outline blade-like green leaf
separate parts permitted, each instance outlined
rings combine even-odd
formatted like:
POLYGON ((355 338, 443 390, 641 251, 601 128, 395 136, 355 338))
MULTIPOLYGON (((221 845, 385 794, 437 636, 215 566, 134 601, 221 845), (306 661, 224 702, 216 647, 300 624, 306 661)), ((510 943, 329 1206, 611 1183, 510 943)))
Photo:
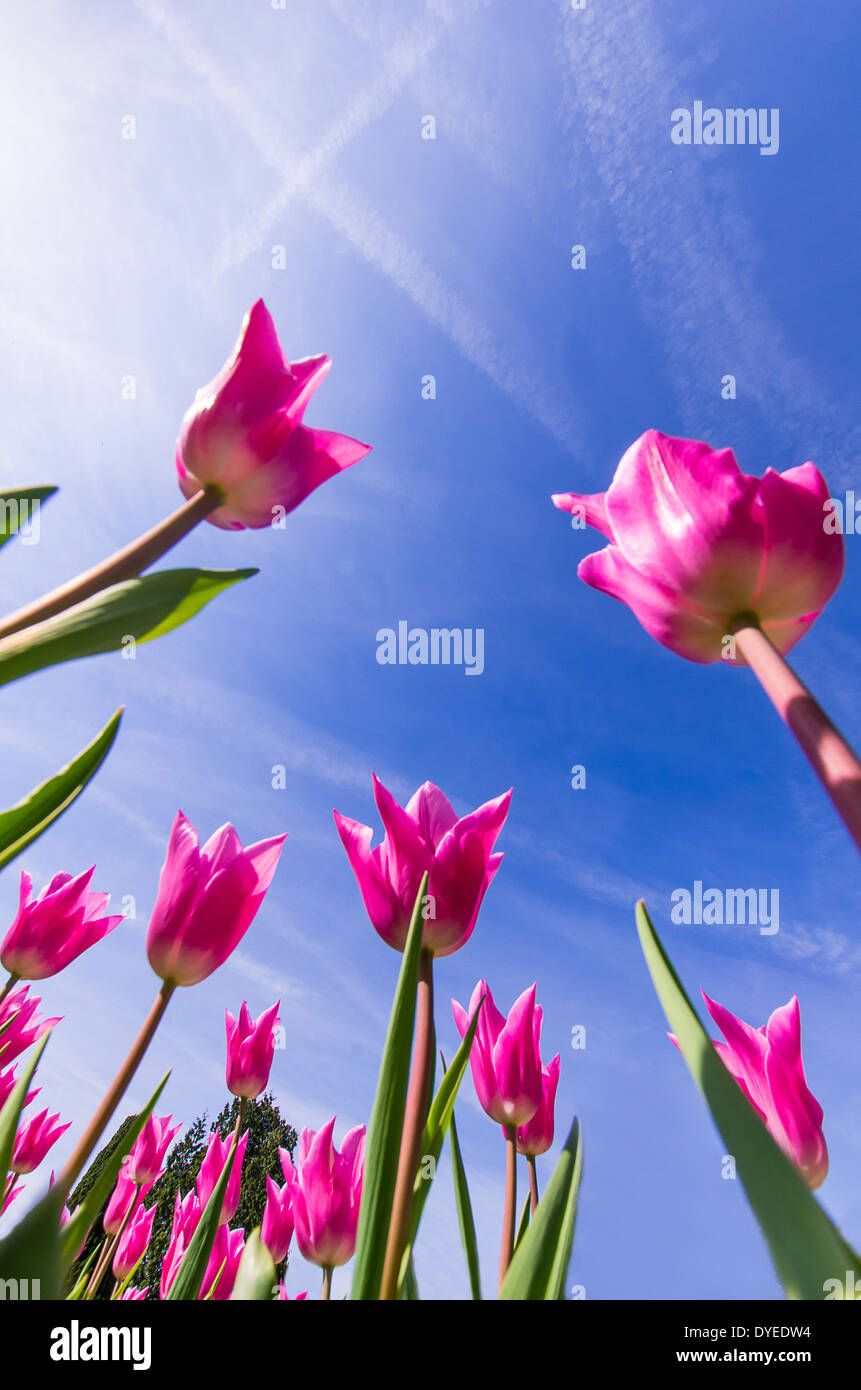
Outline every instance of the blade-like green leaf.
POLYGON ((480 1270, 475 1227, 465 1171, 458 1138, 455 1118, 452 1113, 450 1125, 450 1142, 456 1206, 462 1242, 467 1262, 471 1294, 472 1300, 481 1300, 480 1270))
POLYGON ((356 1300, 377 1300, 380 1290, 398 1165, 408 1083, 424 920, 422 908, 429 878, 426 872, 420 885, 405 946, 380 1068, 377 1090, 367 1134, 363 1189, 359 1216, 351 1299, 356 1300))
POLYGON ((235 1135, 219 1180, 207 1203, 166 1297, 171 1301, 192 1301, 198 1299, 217 1232, 220 1217, 237 1147, 237 1138, 235 1135))
POLYGON ((0 1281, 18 1280, 19 1297, 57 1300, 61 1297, 58 1231, 62 1206, 62 1193, 55 1187, 34 1207, 24 1216, 0 1244, 0 1281), (27 1292, 22 1291, 21 1282, 27 1280, 27 1292), (38 1291, 33 1290, 38 1280, 38 1291))
POLYGON ((466 1069, 480 1014, 484 1001, 482 996, 449 1070, 442 1057, 444 1073, 439 1089, 430 1106, 422 1140, 421 1161, 415 1182, 407 1241, 402 1260, 400 1282, 402 1283, 407 1274, 423 1211, 433 1180, 433 1176, 451 1120, 459 1087, 466 1069), (429 1175, 425 1175, 425 1162, 428 1158, 432 1161, 429 1175))
POLYGON ((35 1046, 21 1074, 0 1111, 0 1190, 4 1189, 14 1146, 15 1137, 21 1112, 24 1106, 29 1086, 51 1034, 50 1029, 35 1046))
POLYGON ((223 571, 183 569, 156 572, 115 585, 51 618, 0 640, 0 685, 19 679, 45 667, 123 648, 131 637, 138 643, 150 641, 189 620, 216 595, 233 584, 258 572, 254 569, 223 571))
POLYGON ((0 492, 0 548, 16 534, 22 534, 25 540, 32 532, 32 518, 37 515, 42 503, 57 491, 56 486, 34 486, 0 492))
POLYGON ((729 1154, 734 1157, 737 1172, 767 1242, 781 1283, 790 1299, 823 1300, 827 1282, 837 1280, 843 1289, 848 1270, 861 1277, 861 1262, 813 1196, 799 1172, 776 1143, 719 1056, 700 1021, 652 925, 643 902, 635 908, 639 938, 654 985, 675 1038, 689 1068, 706 1101, 729 1154))
POLYGON ((66 1296, 66 1301, 82 1301, 91 1277, 97 1257, 101 1252, 101 1248, 95 1247, 81 1268, 77 1281, 70 1292, 66 1296))
POLYGON ((0 870, 4 867, 50 826, 72 803, 80 794, 101 765, 112 745, 119 727, 122 714, 121 708, 91 744, 53 777, 35 789, 23 800, 4 812, 0 812, 0 870))
POLYGON ((582 1146, 579 1122, 575 1118, 555 1171, 531 1223, 513 1257, 499 1293, 499 1300, 534 1301, 558 1301, 565 1299, 565 1284, 573 1242, 579 1186, 582 1172, 582 1146))
POLYGON ((420 1295, 412 1255, 407 1258, 406 1273, 401 1281, 398 1293, 398 1298, 403 1301, 419 1301, 420 1295))
POLYGON ((262 1242, 260 1227, 256 1227, 247 1238, 232 1293, 232 1301, 254 1301, 271 1300, 277 1283, 275 1267, 268 1249, 262 1242))
POLYGON ((530 1221, 531 1201, 531 1196, 528 1194, 525 1200, 515 1239, 514 1248, 516 1250, 521 1242, 529 1226, 530 1221))
POLYGON ((65 1268, 72 1263, 115 1183, 124 1159, 129 1153, 163 1092, 171 1073, 168 1071, 163 1078, 144 1107, 137 1116, 125 1135, 123 1145, 118 1145, 100 1172, 98 1178, 81 1203, 75 1209, 62 1231, 62 1258, 65 1268))

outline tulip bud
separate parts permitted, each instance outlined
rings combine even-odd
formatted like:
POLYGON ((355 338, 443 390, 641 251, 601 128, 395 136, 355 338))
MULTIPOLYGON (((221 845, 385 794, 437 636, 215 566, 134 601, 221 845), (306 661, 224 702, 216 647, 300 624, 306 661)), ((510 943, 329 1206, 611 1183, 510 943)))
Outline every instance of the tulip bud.
POLYGON ((260 1095, 268 1083, 275 1050, 275 1030, 280 1022, 278 1015, 279 1001, 252 1023, 246 1002, 242 1003, 238 1022, 230 1013, 226 1012, 227 1058, 226 1077, 228 1089, 236 1096, 251 1099, 260 1095))

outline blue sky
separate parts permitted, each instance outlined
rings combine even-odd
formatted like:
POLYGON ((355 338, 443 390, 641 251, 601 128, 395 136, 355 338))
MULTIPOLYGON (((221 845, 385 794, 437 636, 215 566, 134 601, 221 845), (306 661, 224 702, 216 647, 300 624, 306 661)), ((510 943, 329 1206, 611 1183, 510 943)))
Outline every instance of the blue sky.
MULTIPOLYGON (((370 770, 404 798, 429 777, 464 811, 514 785, 503 863, 469 945, 436 967, 439 1040, 456 1045, 448 998, 465 999, 483 974, 504 1009, 535 979, 545 1012, 544 1051, 562 1051, 558 1129, 576 1112, 584 1124, 586 1167, 571 1280, 591 1298, 774 1297, 779 1290, 739 1184, 720 1179, 722 1145, 665 1029, 635 938, 632 903, 642 893, 682 976, 756 1025, 798 991, 809 1084, 825 1108, 832 1169, 820 1197, 850 1238, 861 1238, 859 1084, 853 1041, 861 976, 856 852, 749 672, 690 665, 655 645, 625 608, 577 581, 576 562, 602 542, 550 506, 550 492, 605 488, 624 448, 648 426, 733 447, 745 472, 815 460, 836 495, 856 485, 858 353, 849 318, 860 285, 854 106, 860 15, 852 4, 806 5, 589 0, 581 12, 560 0, 288 0, 286 9, 216 0, 46 3, 2 17, 0 163, 7 210, 0 233, 0 336, 7 482, 57 482, 37 545, 4 550, 0 598, 9 609, 100 558, 174 509, 173 443, 186 404, 226 358, 247 307, 263 295, 291 358, 329 351, 335 364, 307 420, 372 442, 373 454, 305 502, 282 530, 231 535, 202 526, 169 563, 261 568, 179 633, 139 649, 135 662, 109 656, 43 673, 4 691, 0 729, 5 805, 74 756, 122 702, 128 708, 116 750, 85 798, 0 880, 0 914, 11 919, 22 864, 38 881, 97 862, 97 887, 136 897, 137 917, 41 991, 49 1010, 66 1016, 42 1067, 43 1099, 80 1124, 95 1105, 155 991, 143 941, 171 819, 180 805, 205 835, 229 818, 245 841, 291 832, 272 893, 234 959, 206 983, 177 997, 128 1099, 139 1105, 171 1064, 170 1110, 183 1121, 223 1104, 223 1013, 246 997, 255 1015, 280 995, 288 1046, 276 1055, 272 1084, 291 1123, 316 1127, 337 1112, 336 1137, 367 1118, 398 959, 372 932, 332 822, 332 808, 375 825, 370 770), (670 893, 694 883, 780 889, 780 932, 669 925, 670 893), (375 633, 397 623, 485 629, 485 671, 378 665, 375 633), (671 111, 694 104, 780 109, 780 151, 671 144, 671 111), (571 245, 586 246, 586 269, 570 269, 571 245), (586 789, 570 788, 572 764, 587 767, 586 789), (737 376, 737 400, 721 399, 724 374, 737 376), (423 375, 436 377, 436 400, 421 399, 423 375), (574 1026, 586 1026, 586 1050, 570 1049, 574 1026), (420 138, 424 116, 435 116, 436 140, 420 138), (270 786, 275 764, 286 766, 286 789, 270 786)), ((848 537, 845 583, 793 661, 857 746, 861 540, 848 537)), ((459 1110, 488 1290, 493 1290, 502 1202, 503 1144, 466 1082, 459 1110)), ((417 1273, 425 1297, 466 1295, 447 1168, 442 1167, 425 1216, 417 1273)), ((316 1272, 294 1256, 288 1287, 317 1289, 316 1272)))

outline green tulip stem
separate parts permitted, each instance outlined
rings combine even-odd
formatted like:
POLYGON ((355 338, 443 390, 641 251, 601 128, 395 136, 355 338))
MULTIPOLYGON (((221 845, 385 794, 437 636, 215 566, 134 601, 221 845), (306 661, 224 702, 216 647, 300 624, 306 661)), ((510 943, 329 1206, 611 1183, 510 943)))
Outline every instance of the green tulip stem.
POLYGON ((433 953, 424 946, 421 951, 416 1002, 414 1048, 406 1101, 399 1159, 380 1292, 380 1301, 396 1300, 402 1259, 408 1235, 415 1180, 421 1157, 421 1148, 428 1111, 434 1063, 433 976, 433 953))
POLYGON ((102 1135, 133 1077, 152 1039, 176 987, 174 983, 164 982, 129 1053, 85 1132, 65 1166, 58 1181, 58 1187, 64 1194, 68 1194, 102 1135))
POLYGON ((217 487, 209 486, 187 501, 173 513, 120 551, 37 600, 19 609, 0 624, 0 639, 41 622, 81 602, 108 587, 138 576, 160 558, 199 523, 223 503, 223 495, 217 487))
POLYGON ((777 650, 751 615, 740 615, 730 627, 736 646, 759 681, 781 717, 793 733, 857 846, 861 850, 861 762, 814 697, 777 650))
POLYGON ((516 1171, 516 1128, 512 1126, 505 1126, 506 1154, 506 1185, 499 1273, 499 1283, 501 1287, 513 1255, 516 1223, 517 1182, 516 1171))
POLYGON ((534 1218, 539 1201, 539 1195, 535 1160, 535 1156, 531 1154, 527 1156, 527 1162, 529 1178, 531 1213, 534 1218))

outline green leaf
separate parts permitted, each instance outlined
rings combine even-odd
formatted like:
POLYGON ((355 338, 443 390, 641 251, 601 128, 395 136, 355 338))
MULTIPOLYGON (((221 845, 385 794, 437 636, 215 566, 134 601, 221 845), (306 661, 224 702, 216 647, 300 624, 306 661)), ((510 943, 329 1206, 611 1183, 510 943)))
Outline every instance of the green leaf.
POLYGON ((235 1135, 221 1175, 206 1205, 166 1297, 169 1301, 192 1301, 198 1299, 220 1221, 220 1217, 237 1147, 237 1139, 235 1135))
MULTIPOLYGON (((738 1175, 767 1242, 781 1283, 791 1299, 823 1300, 827 1281, 836 1280, 842 1290, 848 1270, 861 1277, 861 1261, 816 1201, 796 1167, 781 1150, 723 1062, 695 1012, 649 918, 643 902, 636 907, 638 936, 657 994, 686 1063, 706 1101, 729 1154, 734 1157, 738 1175)), ((835 1289, 831 1297, 844 1296, 835 1289)))
POLYGON ((380 1068, 377 1090, 367 1134, 363 1190, 359 1216, 351 1299, 356 1300, 377 1300, 380 1291, 400 1150, 408 1082, 424 921, 422 911, 428 878, 426 873, 419 888, 406 941, 380 1068))
POLYGON ((123 1144, 117 1146, 84 1199, 71 1215, 62 1232, 62 1259, 66 1269, 74 1260, 76 1255, 114 1186, 121 1167, 163 1092, 171 1073, 168 1070, 147 1103, 129 1127, 123 1144))
POLYGON ((472 1300, 481 1300, 480 1270, 475 1227, 465 1170, 463 1163, 454 1115, 452 1115, 450 1124, 452 1165, 457 1212, 462 1242, 466 1257, 472 1300))
POLYGON ((531 1195, 527 1194, 517 1231, 515 1239, 514 1248, 516 1250, 520 1244, 529 1226, 531 1206, 531 1195))
POLYGON ((21 1113, 24 1107, 29 1086, 51 1034, 51 1029, 38 1042, 0 1112, 0 1189, 4 1189, 12 1156, 15 1138, 21 1113))
POLYGON ((26 534, 26 529, 34 513, 38 511, 42 503, 58 491, 55 486, 46 486, 34 486, 0 492, 0 547, 19 532, 26 534))
POLYGON ((555 1171, 530 1225, 513 1257, 499 1293, 500 1300, 533 1301, 556 1301, 565 1299, 565 1283, 572 1250, 579 1188, 582 1170, 582 1147, 579 1122, 575 1118, 555 1171))
POLYGON ((97 1257, 102 1252, 98 1247, 92 1250, 85 1263, 81 1268, 77 1281, 72 1289, 66 1296, 66 1301, 82 1301, 92 1275, 97 1257))
POLYGON ((123 711, 119 709, 95 740, 53 777, 35 789, 23 800, 4 812, 0 812, 0 870, 4 867, 50 826, 77 798, 102 764, 115 739, 123 711))
POLYGON ((261 1229, 257 1226, 247 1238, 237 1274, 232 1294, 232 1301, 254 1301, 271 1300, 277 1283, 275 1267, 271 1255, 261 1239, 261 1229))
POLYGON ((403 1301, 419 1301, 420 1295, 412 1255, 407 1258, 406 1271, 398 1291, 398 1298, 403 1301))
POLYGON ((157 572, 116 584, 53 617, 0 640, 0 686, 52 665, 120 649, 131 636, 139 644, 163 635, 195 616, 211 599, 235 583, 257 573, 255 569, 224 571, 184 569, 157 572))
POLYGON ((24 1216, 0 1244, 0 1281, 15 1279, 19 1282, 19 1296, 55 1300, 61 1298, 58 1230, 63 1202, 62 1192, 55 1186, 43 1199, 24 1216), (20 1288, 21 1280, 28 1280, 28 1293, 24 1295, 20 1288), (35 1280, 40 1284, 38 1294, 32 1292, 35 1280))
POLYGON ((425 1158, 432 1158, 434 1173, 453 1114, 456 1098, 468 1061, 478 1022, 479 1014, 484 1002, 484 995, 477 1007, 455 1056, 451 1068, 447 1069, 443 1058, 444 1075, 438 1091, 431 1104, 423 1134, 420 1166, 415 1181, 407 1241, 402 1260, 400 1282, 406 1277, 424 1208, 433 1180, 432 1176, 425 1177, 423 1170, 425 1158))

